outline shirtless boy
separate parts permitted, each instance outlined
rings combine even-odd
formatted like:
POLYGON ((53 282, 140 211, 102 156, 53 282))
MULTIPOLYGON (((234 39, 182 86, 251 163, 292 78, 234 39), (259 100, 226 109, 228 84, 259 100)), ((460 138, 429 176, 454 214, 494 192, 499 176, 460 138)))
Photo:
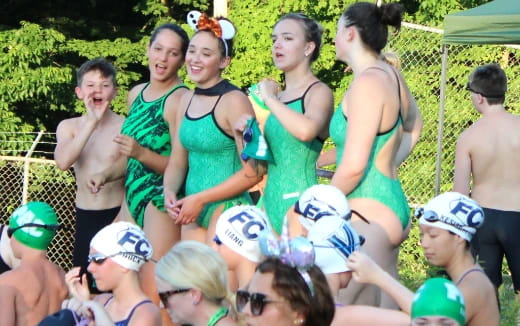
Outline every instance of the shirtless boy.
POLYGON ((14 255, 21 260, 20 266, 0 275, 0 313, 2 325, 23 326, 30 326, 35 325, 46 316, 60 309, 62 301, 66 298, 68 291, 65 282, 65 273, 61 268, 48 260, 46 256, 48 247, 59 227, 55 211, 48 204, 41 202, 30 202, 14 211, 10 219, 8 233, 14 255))
POLYGON ((111 110, 111 102, 117 94, 116 81, 116 71, 112 64, 101 58, 86 61, 79 69, 77 73, 77 79, 78 85, 75 89, 76 94, 84 103, 87 113, 79 117, 63 120, 57 127, 57 144, 54 155, 57 166, 62 170, 66 170, 73 166, 77 184, 76 201, 76 227, 73 257, 73 265, 82 267, 84 272, 88 264, 87 260, 90 240, 99 230, 112 222, 118 213, 124 196, 124 164, 114 163, 126 159, 119 153, 119 146, 111 141, 120 131, 124 119, 111 110), (91 176, 111 166, 120 166, 122 170, 120 174, 121 178, 105 184, 100 189, 88 183, 91 176))
POLYGON ((515 291, 520 291, 520 239, 517 235, 520 225, 520 161, 520 117, 507 112, 504 106, 505 96, 507 89, 507 78, 504 71, 496 64, 488 64, 477 68, 471 73, 466 88, 470 93, 472 103, 482 117, 460 135, 457 142, 455 165, 454 191, 470 196, 482 206, 486 217, 483 225, 478 231, 473 241, 478 253, 478 260, 497 289, 502 282, 502 261, 505 254, 511 272, 515 291), (470 179, 474 182, 470 190, 470 179))

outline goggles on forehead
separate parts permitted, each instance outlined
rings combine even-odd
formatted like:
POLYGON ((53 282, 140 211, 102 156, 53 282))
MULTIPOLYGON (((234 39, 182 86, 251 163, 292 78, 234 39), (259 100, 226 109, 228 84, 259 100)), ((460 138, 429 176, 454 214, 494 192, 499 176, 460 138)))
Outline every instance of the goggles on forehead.
POLYGON ((54 225, 48 225, 36 223, 27 223, 14 228, 9 227, 7 230, 7 234, 9 238, 11 238, 15 231, 16 231, 23 228, 32 227, 38 227, 43 228, 47 230, 56 231, 60 229, 61 225, 58 224, 54 225))
POLYGON ((466 225, 459 223, 452 218, 441 216, 436 212, 432 210, 424 210, 424 208, 417 208, 414 214, 416 218, 422 218, 426 221, 430 223, 434 223, 439 222, 452 226, 459 230, 466 231, 466 225))
POLYGON ((127 255, 131 256, 136 257, 145 261, 149 260, 144 256, 140 254, 138 254, 134 252, 119 252, 114 254, 108 255, 104 255, 99 253, 91 254, 93 255, 88 255, 88 263, 94 263, 98 265, 100 265, 104 263, 107 259, 112 258, 119 255, 127 255))

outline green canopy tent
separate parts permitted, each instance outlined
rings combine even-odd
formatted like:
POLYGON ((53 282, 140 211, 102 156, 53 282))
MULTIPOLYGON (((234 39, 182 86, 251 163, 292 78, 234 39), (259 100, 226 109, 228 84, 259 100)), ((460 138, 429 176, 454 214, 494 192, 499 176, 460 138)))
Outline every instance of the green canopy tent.
POLYGON ((477 7, 444 16, 444 32, 442 50, 442 60, 440 94, 440 103, 438 132, 436 177, 435 188, 436 195, 440 192, 440 186, 441 164, 443 136, 444 112, 446 89, 446 82, 448 51, 448 44, 520 44, 520 0, 495 0, 477 7))
POLYGON ((495 0, 477 7, 463 11, 447 15, 444 20, 444 43, 481 44, 520 44, 520 0, 495 0))

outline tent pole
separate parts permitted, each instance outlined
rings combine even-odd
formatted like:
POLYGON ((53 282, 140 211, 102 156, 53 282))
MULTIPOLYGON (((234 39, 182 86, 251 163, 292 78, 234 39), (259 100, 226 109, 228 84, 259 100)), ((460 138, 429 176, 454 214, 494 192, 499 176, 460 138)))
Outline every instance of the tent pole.
POLYGON ((442 59, 440 89, 440 95, 438 121, 437 151, 436 163, 435 186, 435 197, 440 193, 441 173, 442 153, 442 148, 444 128, 444 113, 445 109, 446 87, 447 62, 448 56, 448 47, 445 43, 442 46, 442 59))

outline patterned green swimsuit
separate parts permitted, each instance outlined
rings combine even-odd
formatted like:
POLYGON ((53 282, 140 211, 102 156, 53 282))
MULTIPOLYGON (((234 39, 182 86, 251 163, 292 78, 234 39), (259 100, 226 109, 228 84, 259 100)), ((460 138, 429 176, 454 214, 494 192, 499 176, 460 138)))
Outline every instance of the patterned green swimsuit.
MULTIPOLYGON (((313 185, 317 184, 317 178, 315 166, 318 157, 323 145, 323 141, 318 139, 307 142, 302 142, 289 133, 281 124, 274 114, 270 114, 267 120, 264 128, 265 136, 274 157, 274 162, 268 164, 268 176, 263 201, 266 212, 275 231, 280 234, 282 227, 284 217, 289 208, 295 203, 304 190, 313 185)), ((311 87, 320 81, 317 81, 309 86, 302 96, 285 104, 291 109, 301 114, 305 113, 304 102, 305 96, 311 87)))
MULTIPOLYGON (((368 198, 379 202, 390 208, 396 214, 400 221, 404 230, 408 224, 410 213, 410 209, 405 195, 398 179, 391 179, 379 171, 375 163, 375 159, 382 148, 387 142, 397 131, 402 122, 400 113, 395 124, 391 129, 385 132, 378 133, 374 141, 370 156, 362 179, 353 191, 346 198, 368 198)), ((344 116, 341 103, 334 113, 330 125, 330 135, 336 145, 337 153, 336 161, 338 166, 341 162, 343 155, 348 127, 347 117, 344 116)), ((375 69, 381 69, 376 67, 371 67, 375 69)))
MULTIPOLYGON (((190 101, 181 125, 179 132, 180 141, 188 153, 188 172, 186 182, 186 195, 194 194, 213 187, 223 182, 242 168, 241 162, 239 158, 234 138, 226 134, 220 127, 215 118, 215 108, 223 95, 219 95, 214 106, 210 112, 200 117, 190 117, 189 112, 190 101)), ((246 192, 235 197, 224 200, 206 204, 196 221, 197 224, 207 229, 215 209, 223 204, 225 208, 241 204, 251 204, 251 198, 246 192)))
MULTIPOLYGON (((176 90, 180 88, 188 88, 183 84, 177 85, 160 98, 150 102, 145 101, 143 97, 143 92, 149 85, 148 83, 134 101, 131 106, 130 111, 123 124, 121 133, 129 136, 136 140, 140 145, 149 149, 163 156, 168 156, 171 151, 171 145, 169 127, 168 123, 164 119, 164 104, 167 98, 176 90)), ((163 176, 158 174, 135 159, 129 157, 127 165, 127 170, 125 183, 126 191, 126 200, 131 215, 139 226, 143 227, 144 214, 147 204, 151 201, 158 208, 163 210, 163 176)))

